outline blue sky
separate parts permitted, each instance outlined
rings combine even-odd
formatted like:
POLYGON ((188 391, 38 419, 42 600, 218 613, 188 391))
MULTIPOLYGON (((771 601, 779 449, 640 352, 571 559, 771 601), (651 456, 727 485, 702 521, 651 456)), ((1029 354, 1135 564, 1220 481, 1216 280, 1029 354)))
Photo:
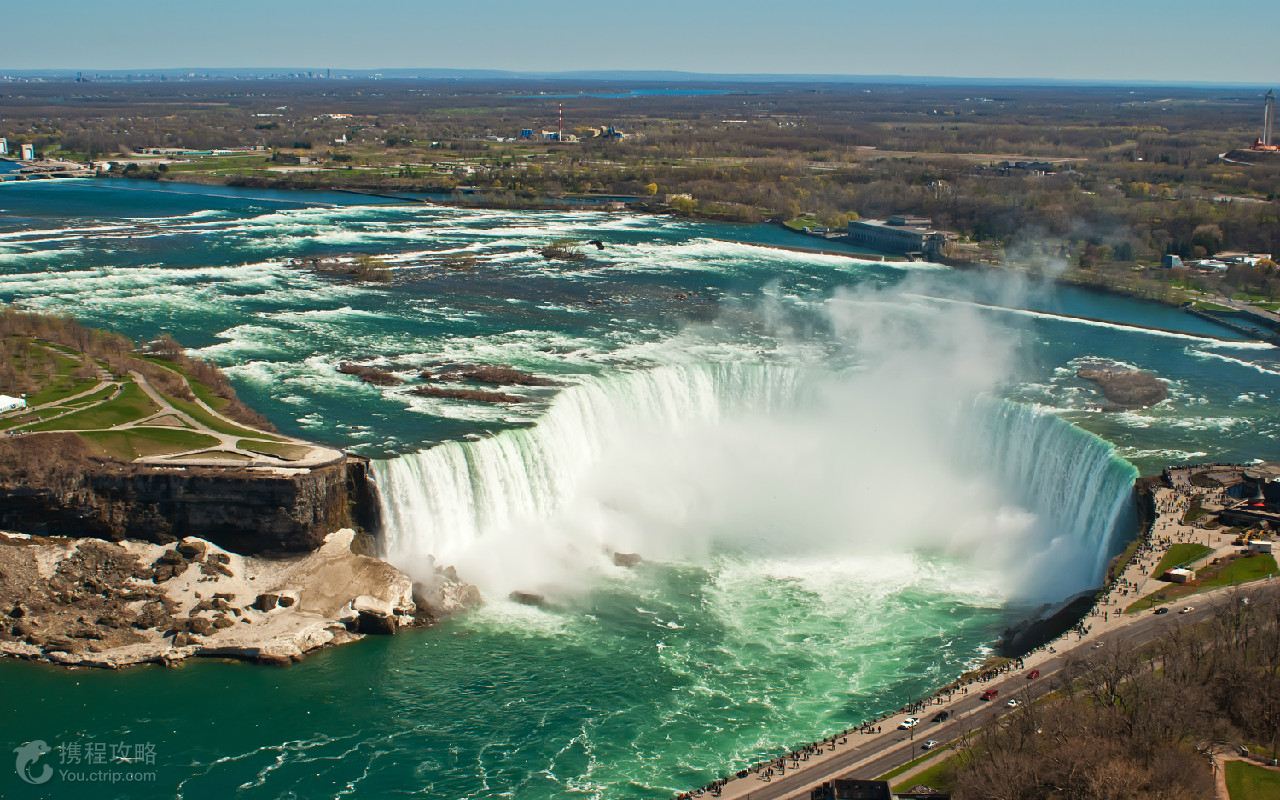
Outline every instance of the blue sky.
POLYGON ((186 67, 285 67, 320 68, 439 67, 527 70, 660 69, 717 72, 883 74, 1266 83, 1280 82, 1274 35, 1280 28, 1280 3, 1257 0, 1109 0, 1027 1, 965 0, 789 0, 588 0, 343 0, 191 2, 187 0, 61 0, 57 4, 13 3, 6 9, 0 69, 112 69, 186 67), (21 35, 21 14, 30 13, 34 36, 21 35))

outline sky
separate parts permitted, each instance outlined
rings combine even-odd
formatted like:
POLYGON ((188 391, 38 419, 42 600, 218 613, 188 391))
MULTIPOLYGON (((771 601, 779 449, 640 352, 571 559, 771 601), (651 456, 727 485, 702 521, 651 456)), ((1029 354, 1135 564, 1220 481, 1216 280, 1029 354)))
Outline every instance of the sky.
POLYGON ((465 68, 528 71, 617 70, 671 70, 726 73, 896 75, 1271 84, 1280 80, 1274 32, 1280 28, 1280 3, 1253 0, 1070 0, 1063 2, 992 0, 627 0, 451 0, 311 0, 285 3, 278 0, 131 0, 123 4, 95 0, 62 0, 55 4, 17 4, 6 12, 0 70, 261 67, 298 68, 465 68), (30 13, 32 36, 23 36, 21 14, 30 13), (1251 30, 1261 35, 1253 44, 1246 39, 1251 30))

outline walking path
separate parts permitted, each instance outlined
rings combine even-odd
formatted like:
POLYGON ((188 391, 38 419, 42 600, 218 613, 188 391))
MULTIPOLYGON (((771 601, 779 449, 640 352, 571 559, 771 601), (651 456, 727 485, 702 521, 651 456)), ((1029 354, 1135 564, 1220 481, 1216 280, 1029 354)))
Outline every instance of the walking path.
MULTIPOLYGON (((1104 591, 1093 608, 1076 628, 1002 668, 962 680, 929 698, 872 721, 865 726, 851 728, 772 761, 752 766, 700 795, 734 800, 808 797, 808 791, 836 777, 874 778, 919 755, 915 740, 934 739, 946 744, 1009 710, 1005 702, 1013 697, 1027 703, 1049 691, 1051 681, 1045 680, 1066 662, 1068 654, 1083 648, 1102 648, 1112 643, 1130 647, 1155 639, 1172 617, 1152 613, 1123 613, 1132 603, 1168 585, 1153 571, 1173 543, 1196 542, 1213 548, 1196 563, 1234 553, 1234 535, 1183 522, 1194 496, 1209 513, 1221 509, 1227 499, 1224 490, 1193 486, 1188 468, 1171 468, 1167 473, 1170 485, 1154 489, 1155 517, 1125 569, 1104 591), (917 726, 903 731, 897 727, 908 717, 920 718, 917 726), (988 688, 999 692, 998 700, 982 701, 979 697, 988 688), (950 716, 944 723, 931 722, 943 710, 950 716), (1030 680, 1033 669, 1039 676, 1030 680)), ((1235 587, 1226 587, 1195 595, 1196 608, 1179 615, 1189 621, 1206 619, 1213 610, 1229 601, 1235 587)))
MULTIPOLYGON (((336 462, 345 457, 341 451, 280 434, 258 431, 223 415, 191 392, 194 404, 218 423, 218 428, 177 407, 140 372, 131 370, 128 375, 158 410, 145 416, 103 428, 83 428, 30 431, 18 426, 5 432, 8 436, 29 436, 59 433, 116 432, 162 427, 188 431, 214 439, 216 443, 191 450, 138 457, 134 463, 184 467, 188 466, 243 467, 286 469, 308 469, 336 462), (262 450, 241 447, 241 441, 263 439, 262 450), (268 448, 287 449, 287 455, 270 453, 268 448)), ((97 402, 67 410, 37 421, 42 425, 73 414, 77 414, 116 400, 128 382, 100 371, 100 382, 92 388, 61 399, 23 410, 23 414, 63 406, 112 386, 116 390, 97 402)), ((185 377, 179 376, 190 387, 185 377)))

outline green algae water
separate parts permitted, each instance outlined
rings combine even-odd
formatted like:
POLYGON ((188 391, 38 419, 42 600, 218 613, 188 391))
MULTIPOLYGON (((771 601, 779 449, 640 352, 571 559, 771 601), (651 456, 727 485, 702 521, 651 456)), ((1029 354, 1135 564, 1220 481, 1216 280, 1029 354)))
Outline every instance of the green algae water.
POLYGON ((148 338, 165 331, 227 370, 241 395, 285 431, 373 456, 383 503, 385 556, 416 576, 448 563, 484 591, 486 607, 435 627, 319 653, 288 670, 209 662, 106 674, 0 662, 0 725, 9 749, 36 738, 64 747, 44 760, 66 770, 67 746, 150 744, 151 763, 118 762, 107 771, 154 771, 149 781, 87 788, 60 776, 37 788, 4 771, 3 797, 662 797, 903 704, 983 658, 1003 628, 1034 606, 1089 586, 1131 529, 1127 496, 1134 474, 1178 460, 1276 458, 1278 353, 1170 308, 1076 291, 1023 286, 923 265, 896 266, 775 249, 811 241, 774 227, 718 225, 625 214, 464 210, 332 195, 81 181, 0 186, 0 299, 148 338), (526 401, 508 406, 420 397, 409 392, 419 371, 475 363, 508 365, 556 380, 556 387, 507 387, 526 401), (1100 360, 1153 370, 1169 383, 1170 399, 1144 411, 1109 412, 1075 371, 1100 360), (293 258, 376 256, 394 270, 390 283, 362 285, 295 266, 293 258), (547 262, 537 250, 561 236, 605 242, 583 262, 547 262), (404 387, 373 387, 336 370, 343 360, 379 366, 407 378, 404 387), (507 602, 511 589, 544 593, 545 609, 507 602), (614 567, 610 552, 638 552, 646 560, 634 570, 614 567))

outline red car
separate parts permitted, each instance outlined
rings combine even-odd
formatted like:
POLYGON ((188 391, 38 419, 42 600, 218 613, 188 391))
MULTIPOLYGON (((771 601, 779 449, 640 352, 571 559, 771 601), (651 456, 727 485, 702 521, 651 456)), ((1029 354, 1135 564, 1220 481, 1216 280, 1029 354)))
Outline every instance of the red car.
POLYGON ((980 699, 984 701, 989 701, 993 699, 999 695, 999 691, 995 689, 988 689, 983 692, 980 699))
POLYGON ((1027 680, 1033 680, 1040 677, 1040 671, 1037 669, 1031 669, 1026 675, 1027 680))

